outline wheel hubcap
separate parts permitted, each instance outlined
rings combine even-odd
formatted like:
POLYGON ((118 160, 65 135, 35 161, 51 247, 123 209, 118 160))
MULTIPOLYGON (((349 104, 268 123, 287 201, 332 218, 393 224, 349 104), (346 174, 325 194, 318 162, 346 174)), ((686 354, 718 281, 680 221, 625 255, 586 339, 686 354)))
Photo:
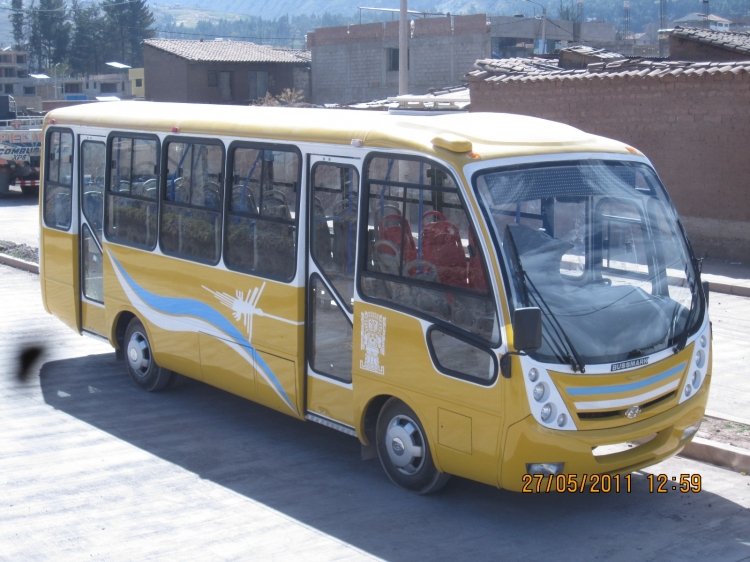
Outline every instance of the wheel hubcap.
POLYGON ((400 415, 395 417, 390 421, 386 433, 385 442, 387 453, 392 464, 402 473, 409 475, 415 474, 421 467, 424 461, 424 439, 420 430, 416 423, 407 416, 400 415))
POLYGON ((127 349, 127 356, 129 365, 134 372, 140 376, 144 376, 149 369, 151 361, 151 356, 147 341, 144 335, 138 332, 134 332, 131 336, 127 349))

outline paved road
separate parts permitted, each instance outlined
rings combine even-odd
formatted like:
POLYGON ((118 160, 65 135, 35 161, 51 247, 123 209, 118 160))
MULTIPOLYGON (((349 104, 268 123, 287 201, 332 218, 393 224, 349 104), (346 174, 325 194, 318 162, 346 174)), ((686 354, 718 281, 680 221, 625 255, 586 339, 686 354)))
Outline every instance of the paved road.
POLYGON ((457 479, 440 495, 420 498, 388 483, 376 462, 361 462, 355 440, 314 424, 302 423, 193 381, 167 393, 147 394, 132 386, 106 344, 76 335, 41 310, 36 276, 0 266, 0 335, 0 429, 0 560, 354 560, 378 558, 397 561, 538 559, 677 560, 746 560, 750 558, 750 477, 678 457, 648 469, 653 473, 702 475, 704 491, 699 494, 650 494, 643 474, 634 475, 632 494, 520 495, 457 479), (13 376, 17 348, 43 341, 49 351, 23 385, 13 376))
POLYGON ((39 207, 36 199, 22 195, 19 188, 11 185, 11 191, 6 195, 0 195, 0 241, 4 240, 27 245, 37 248, 39 244, 39 207))
POLYGON ((750 298, 711 292, 709 308, 713 331, 713 371, 712 384, 709 396, 708 409, 716 413, 750 419, 750 298))

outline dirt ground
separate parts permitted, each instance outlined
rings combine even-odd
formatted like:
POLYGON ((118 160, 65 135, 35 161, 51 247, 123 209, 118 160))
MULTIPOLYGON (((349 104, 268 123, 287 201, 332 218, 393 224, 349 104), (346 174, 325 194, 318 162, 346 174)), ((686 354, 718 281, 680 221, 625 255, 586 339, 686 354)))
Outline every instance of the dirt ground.
POLYGON ((706 416, 697 435, 704 438, 732 445, 750 450, 750 426, 734 422, 706 416))
POLYGON ((16 244, 12 242, 0 240, 0 253, 6 254, 15 258, 34 263, 39 263, 39 253, 38 248, 33 248, 25 244, 16 244))

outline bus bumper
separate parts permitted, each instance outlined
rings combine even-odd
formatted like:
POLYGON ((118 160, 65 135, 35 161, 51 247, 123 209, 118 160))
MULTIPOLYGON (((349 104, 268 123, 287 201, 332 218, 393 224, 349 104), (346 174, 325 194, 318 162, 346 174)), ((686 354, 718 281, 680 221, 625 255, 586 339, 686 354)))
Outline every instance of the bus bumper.
POLYGON ((529 416, 509 427, 506 437, 499 482, 501 488, 516 491, 528 491, 523 485, 528 482, 532 464, 543 464, 553 468, 562 464, 559 473, 578 482, 592 482, 591 475, 628 473, 653 464, 679 453, 694 435, 704 415, 708 396, 709 380, 693 398, 665 412, 629 425, 610 429, 579 431, 558 431, 544 428, 529 416))

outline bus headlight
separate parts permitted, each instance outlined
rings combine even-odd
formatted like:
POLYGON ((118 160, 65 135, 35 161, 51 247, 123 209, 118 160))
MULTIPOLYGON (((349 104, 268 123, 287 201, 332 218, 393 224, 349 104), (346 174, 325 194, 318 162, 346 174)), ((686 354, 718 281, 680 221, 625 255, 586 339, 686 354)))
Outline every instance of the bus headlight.
POLYGON ((708 375, 709 363, 708 359, 710 351, 711 333, 711 328, 710 323, 706 320, 704 326, 694 342, 693 356, 685 383, 681 393, 679 402, 681 403, 693 396, 697 394, 708 375))
POLYGON ((574 419, 569 412, 566 404, 546 368, 540 363, 527 356, 522 356, 521 363, 524 375, 523 380, 531 413, 536 422, 547 428, 555 430, 576 430, 576 425, 574 419))
POLYGON ((543 421, 548 422, 554 413, 554 404, 548 403, 542 407, 540 415, 543 421))
POLYGON ((547 394, 546 390, 546 385, 543 383, 539 383, 534 387, 533 394, 533 398, 538 402, 542 402, 545 398, 547 394))

